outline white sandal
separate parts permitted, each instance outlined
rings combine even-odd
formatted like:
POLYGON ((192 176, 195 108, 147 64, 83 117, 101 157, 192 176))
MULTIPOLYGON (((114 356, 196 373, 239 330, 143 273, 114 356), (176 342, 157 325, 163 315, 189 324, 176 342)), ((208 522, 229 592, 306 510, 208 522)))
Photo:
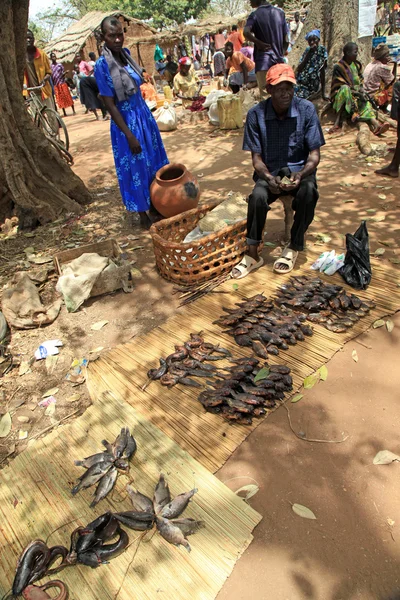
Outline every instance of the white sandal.
POLYGON ((234 279, 240 279, 245 277, 255 270, 261 267, 264 263, 263 259, 261 256, 258 261, 255 260, 248 255, 244 255, 242 259, 239 264, 234 267, 231 272, 231 277, 234 279), (236 276, 233 273, 236 268, 240 273, 240 275, 236 276))
POLYGON ((280 274, 284 274, 288 273, 292 271, 295 265, 298 256, 298 252, 287 247, 283 249, 280 257, 274 262, 273 268, 274 272, 280 274), (279 264, 289 267, 285 270, 276 269, 279 264))

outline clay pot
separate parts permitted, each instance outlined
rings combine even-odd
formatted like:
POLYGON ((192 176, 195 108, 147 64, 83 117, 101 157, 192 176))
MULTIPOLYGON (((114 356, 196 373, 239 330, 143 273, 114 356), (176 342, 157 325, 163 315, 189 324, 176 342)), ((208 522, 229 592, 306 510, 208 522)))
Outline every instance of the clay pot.
POLYGON ((150 188, 150 193, 151 201, 156 210, 164 217, 168 218, 197 207, 200 195, 200 190, 196 177, 189 172, 183 164, 171 164, 163 167, 157 172, 154 180, 150 188))
POLYGON ((51 598, 46 592, 45 590, 51 588, 56 588, 60 590, 60 592, 54 600, 67 600, 68 596, 68 590, 65 584, 58 580, 46 582, 42 587, 30 585, 25 588, 22 593, 24 600, 50 600, 51 598))

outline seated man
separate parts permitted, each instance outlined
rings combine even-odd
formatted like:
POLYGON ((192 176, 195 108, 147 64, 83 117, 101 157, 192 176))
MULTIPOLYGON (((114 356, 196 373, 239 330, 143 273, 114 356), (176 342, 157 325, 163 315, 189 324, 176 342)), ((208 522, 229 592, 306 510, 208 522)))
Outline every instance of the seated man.
POLYGON ((258 246, 262 240, 262 234, 268 212, 271 204, 281 196, 288 195, 293 196, 294 222, 291 231, 291 241, 274 264, 274 271, 278 273, 287 273, 293 269, 299 252, 304 249, 304 235, 313 220, 315 207, 319 196, 316 179, 316 170, 320 160, 320 149, 325 143, 319 120, 315 108, 311 102, 294 96, 295 75, 292 68, 285 64, 277 64, 270 68, 266 76, 267 90, 271 97, 250 109, 246 121, 243 148, 252 152, 252 160, 255 172, 253 178, 256 184, 249 198, 247 224, 247 236, 248 250, 241 263, 232 270, 233 278, 241 278, 263 265, 263 260, 258 254, 258 246))

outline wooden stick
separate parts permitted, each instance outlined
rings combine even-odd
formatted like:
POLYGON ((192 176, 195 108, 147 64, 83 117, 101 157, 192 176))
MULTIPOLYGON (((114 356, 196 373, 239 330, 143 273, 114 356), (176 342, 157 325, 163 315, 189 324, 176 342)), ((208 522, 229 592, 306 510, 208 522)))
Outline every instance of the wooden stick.
POLYGON ((288 417, 289 425, 292 431, 298 439, 308 442, 319 443, 341 443, 345 441, 349 438, 349 435, 340 440, 323 440, 304 437, 299 435, 294 429, 292 425, 290 414, 289 410, 285 404, 283 404, 283 405, 287 412, 288 417))

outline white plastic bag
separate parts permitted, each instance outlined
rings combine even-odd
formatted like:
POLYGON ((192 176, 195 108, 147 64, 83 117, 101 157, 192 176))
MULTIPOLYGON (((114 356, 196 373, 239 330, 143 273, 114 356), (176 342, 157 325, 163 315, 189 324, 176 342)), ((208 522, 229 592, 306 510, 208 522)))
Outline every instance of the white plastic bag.
POLYGON ((215 102, 214 102, 210 105, 208 115, 210 121, 212 125, 214 125, 218 126, 219 124, 218 105, 216 100, 215 102))
POLYGON ((227 92, 223 90, 212 90, 207 96, 205 101, 203 105, 204 108, 209 108, 213 103, 217 101, 218 98, 223 97, 229 94, 231 94, 231 92, 227 92))
POLYGON ((161 107, 154 113, 154 117, 160 131, 172 131, 177 129, 177 118, 176 113, 173 107, 167 102, 165 102, 163 107, 161 107))

